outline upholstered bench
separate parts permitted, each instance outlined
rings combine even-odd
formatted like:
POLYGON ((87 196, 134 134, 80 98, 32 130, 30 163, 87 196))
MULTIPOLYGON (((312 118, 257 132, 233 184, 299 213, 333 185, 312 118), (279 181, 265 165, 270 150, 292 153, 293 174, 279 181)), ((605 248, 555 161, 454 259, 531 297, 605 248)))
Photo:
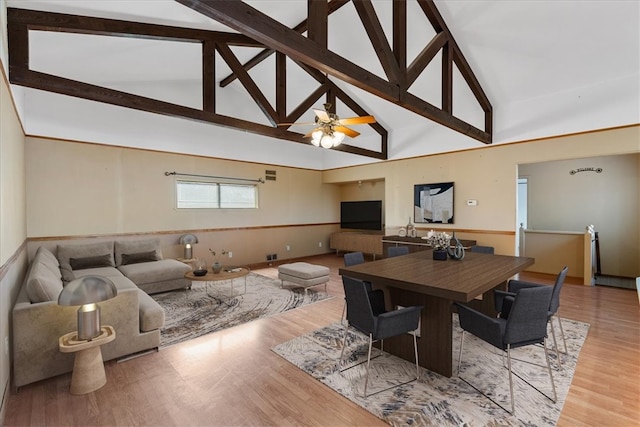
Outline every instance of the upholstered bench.
POLYGON ((324 284, 326 293, 326 285, 329 280, 330 269, 324 266, 316 265, 304 262, 295 262, 293 263, 285 264, 278 266, 278 278, 281 279, 281 286, 284 286, 285 281, 293 283, 304 287, 306 292, 307 288, 324 284))

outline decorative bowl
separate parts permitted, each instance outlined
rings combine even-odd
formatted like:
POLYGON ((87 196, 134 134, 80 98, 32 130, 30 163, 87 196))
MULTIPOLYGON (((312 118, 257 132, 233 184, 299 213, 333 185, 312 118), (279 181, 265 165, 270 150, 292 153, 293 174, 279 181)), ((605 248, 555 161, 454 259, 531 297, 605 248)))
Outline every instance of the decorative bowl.
POLYGON ((194 270, 193 272, 194 276, 205 276, 207 274, 207 270, 194 270))

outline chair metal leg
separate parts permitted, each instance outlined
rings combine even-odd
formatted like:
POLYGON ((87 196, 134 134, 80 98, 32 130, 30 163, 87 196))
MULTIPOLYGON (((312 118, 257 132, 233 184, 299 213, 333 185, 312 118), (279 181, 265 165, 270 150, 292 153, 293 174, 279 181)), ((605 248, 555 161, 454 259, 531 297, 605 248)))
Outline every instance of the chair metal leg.
POLYGON ((567 354, 568 354, 565 335, 563 329, 561 319, 558 315, 554 315, 553 317, 557 318, 560 329, 561 334, 562 336, 564 347, 564 353, 567 354))
POLYGON ((512 416, 515 412, 515 403, 514 399, 513 382, 513 376, 511 363, 511 359, 510 344, 507 344, 507 362, 509 374, 510 399, 511 401, 511 412, 512 416))
POLYGON ((372 347, 373 341, 372 336, 373 335, 369 334, 369 342, 368 355, 366 369, 366 375, 364 389, 364 396, 366 399, 367 395, 367 389, 369 376, 369 372, 371 356, 372 347))
POLYGON ((414 347, 415 358, 416 366, 416 380, 419 380, 420 376, 420 372, 418 360, 417 340, 416 334, 415 331, 411 334, 413 335, 414 347))
POLYGON ((348 322, 345 326, 345 330, 342 348, 340 358, 338 367, 342 366, 343 358, 346 346, 348 331, 348 326, 349 328, 348 322))
POLYGON ((543 344, 545 352, 545 356, 547 364, 548 371, 551 382, 553 393, 553 397, 552 401, 556 404, 557 398, 557 397, 555 385, 552 374, 552 371, 548 354, 548 351, 546 345, 546 338, 543 344))
MULTIPOLYGON (((562 366, 559 349, 558 348, 556 337, 555 330, 553 323, 553 319, 552 316, 549 320, 549 321, 551 328, 552 335, 554 346, 555 351, 558 363, 558 364, 561 368, 562 366)), ((546 348, 545 346, 545 350, 546 352, 546 348)))

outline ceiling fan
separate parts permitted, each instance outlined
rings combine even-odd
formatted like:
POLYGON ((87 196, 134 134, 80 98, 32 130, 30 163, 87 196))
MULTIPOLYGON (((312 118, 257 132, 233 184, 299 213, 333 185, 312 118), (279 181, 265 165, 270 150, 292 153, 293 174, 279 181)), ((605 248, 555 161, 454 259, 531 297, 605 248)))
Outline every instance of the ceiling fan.
POLYGON ((304 123, 282 123, 277 126, 305 125, 314 125, 316 126, 303 137, 311 137, 312 144, 316 146, 321 146, 325 148, 331 148, 337 146, 343 141, 345 136, 354 138, 360 135, 360 133, 344 125, 354 125, 375 123, 376 119, 372 115, 364 116, 360 116, 341 119, 334 113, 330 112, 332 104, 324 103, 324 110, 317 109, 313 109, 316 116, 314 122, 304 123))

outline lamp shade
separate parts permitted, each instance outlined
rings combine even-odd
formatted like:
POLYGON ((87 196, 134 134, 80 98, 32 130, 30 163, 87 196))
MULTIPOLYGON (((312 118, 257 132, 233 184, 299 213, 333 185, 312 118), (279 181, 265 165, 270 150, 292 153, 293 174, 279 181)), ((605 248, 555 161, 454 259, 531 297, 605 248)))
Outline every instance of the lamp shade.
POLYGON ((180 237, 179 242, 180 244, 184 245, 189 244, 193 244, 198 243, 198 240, 196 236, 192 234, 185 234, 180 237))
POLYGON ((64 306, 72 306, 96 303, 113 298, 117 295, 117 289, 112 281, 106 277, 94 275, 87 275, 72 281, 64 287, 58 298, 58 304, 64 306))

